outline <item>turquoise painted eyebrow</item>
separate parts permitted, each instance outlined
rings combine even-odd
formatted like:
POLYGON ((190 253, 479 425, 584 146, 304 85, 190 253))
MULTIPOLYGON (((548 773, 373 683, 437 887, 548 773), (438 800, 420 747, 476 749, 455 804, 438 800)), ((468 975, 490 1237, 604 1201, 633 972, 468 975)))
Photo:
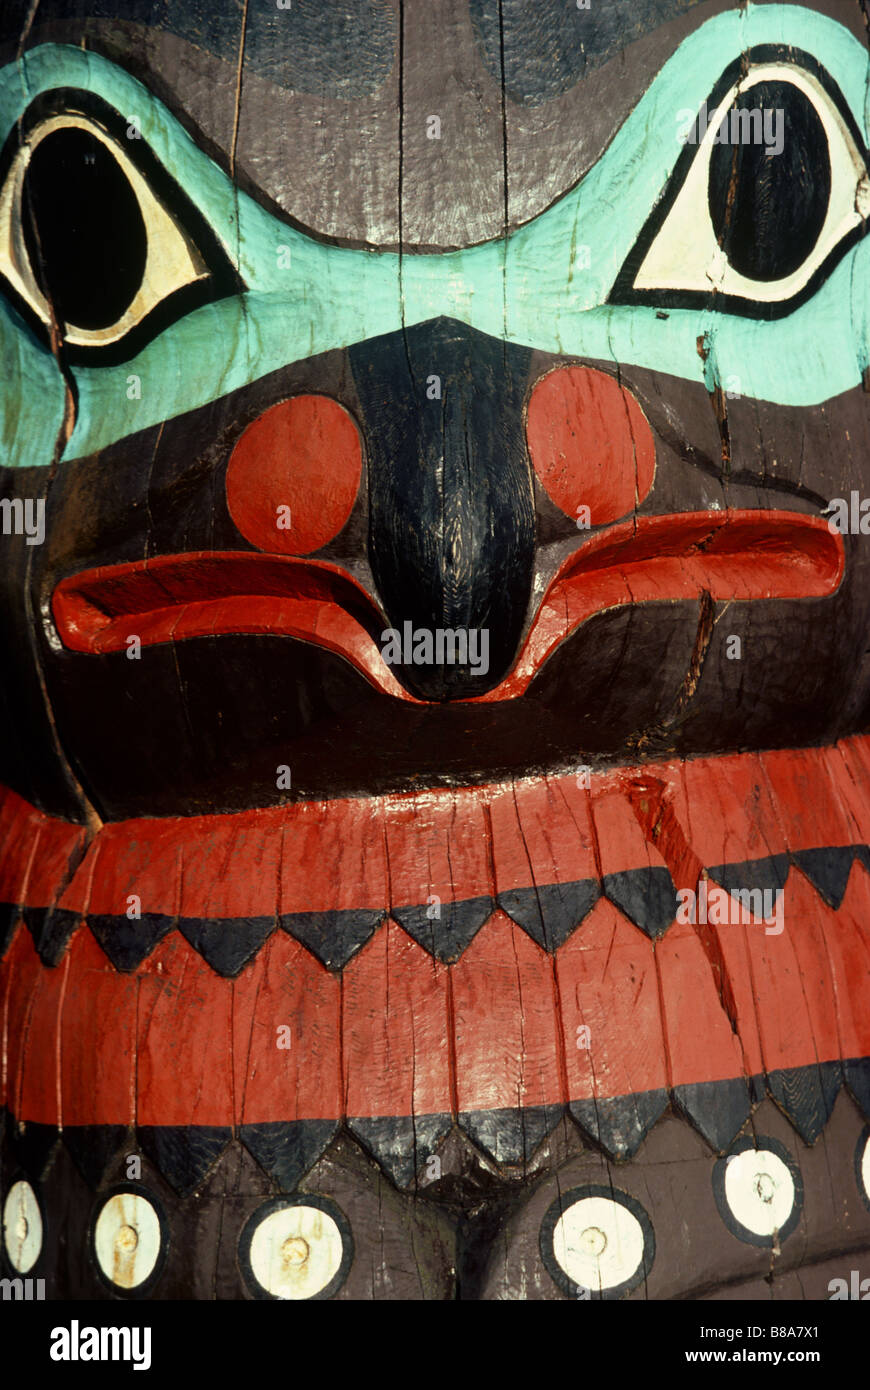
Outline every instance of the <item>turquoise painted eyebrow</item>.
MULTIPOLYGON (((65 85, 94 93, 136 122, 155 155, 197 204, 249 287, 247 293, 200 308, 161 333, 133 359, 116 367, 76 366, 79 399, 77 422, 63 459, 86 456, 133 433, 208 403, 294 361, 446 314, 481 331, 548 352, 619 361, 704 383, 710 389, 736 375, 742 395, 785 405, 813 406, 859 384, 868 362, 868 241, 850 250, 812 299, 784 319, 764 322, 706 310, 669 310, 665 320, 650 306, 608 306, 606 295, 668 181, 680 151, 677 112, 700 106, 730 63, 751 46, 785 44, 808 51, 833 76, 866 139, 867 50, 838 22, 795 5, 749 5, 746 10, 714 17, 686 39, 659 72, 594 168, 550 208, 506 237, 462 251, 407 255, 327 246, 276 219, 240 190, 196 145, 166 108, 129 74, 96 54, 66 46, 42 45, 0 72, 0 140, 37 94, 65 85), (129 377, 139 377, 141 398, 128 400, 129 377), (697 354, 701 335, 708 341, 706 363, 697 354)), ((26 402, 8 400, 10 379, 0 389, 0 442, 7 465, 30 465, 43 437, 50 455, 63 415, 63 388, 53 360, 4 304, 0 307, 0 347, 7 362, 13 341, 23 377, 39 396, 40 418, 19 429, 26 402)))

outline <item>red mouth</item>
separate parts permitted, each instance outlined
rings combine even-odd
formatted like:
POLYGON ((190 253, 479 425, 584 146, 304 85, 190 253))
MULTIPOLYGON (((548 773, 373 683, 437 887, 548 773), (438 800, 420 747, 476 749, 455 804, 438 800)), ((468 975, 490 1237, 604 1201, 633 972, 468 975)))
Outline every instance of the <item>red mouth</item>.
MULTIPOLYGON (((380 692, 417 704, 384 661, 376 638, 390 624, 361 586, 340 568, 324 562, 244 552, 192 552, 82 571, 59 582, 52 597, 53 618, 65 647, 81 653, 100 654, 127 650, 129 637, 137 636, 143 647, 195 637, 225 634, 257 634, 292 637, 344 656, 380 692)), ((645 517, 606 529, 565 560, 544 596, 511 672, 492 690, 470 702, 495 702, 520 697, 554 650, 594 614, 626 604, 698 598, 706 590, 715 601, 827 597, 837 589, 844 571, 843 541, 822 518, 781 511, 738 511, 645 517)))

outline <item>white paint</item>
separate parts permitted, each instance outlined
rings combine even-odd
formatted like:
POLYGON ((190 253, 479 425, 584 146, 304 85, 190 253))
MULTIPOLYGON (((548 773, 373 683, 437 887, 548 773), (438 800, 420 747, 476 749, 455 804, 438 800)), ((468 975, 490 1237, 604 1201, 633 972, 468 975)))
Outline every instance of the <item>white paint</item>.
POLYGON ((725 1194, 728 1206, 736 1220, 755 1235, 769 1237, 784 1227, 793 1211, 795 1196, 794 1182, 788 1167, 779 1156, 768 1150, 749 1149, 727 1160, 725 1175, 725 1194))
POLYGON ((785 302, 801 291, 828 255, 852 229, 862 223, 867 171, 850 133, 834 103, 816 79, 792 65, 780 62, 752 68, 748 76, 733 86, 716 109, 685 180, 638 273, 634 287, 640 290, 668 289, 707 292, 714 287, 721 293, 768 303, 785 302), (831 164, 831 191, 826 217, 815 246, 802 264, 792 274, 774 282, 752 281, 731 268, 717 243, 709 213, 708 200, 709 165, 714 147, 714 136, 739 93, 749 91, 760 82, 783 80, 803 92, 818 116, 826 135, 831 164))
POLYGON ((584 1197, 572 1204, 560 1217, 553 1231, 553 1251, 557 1261, 567 1276, 579 1286, 596 1291, 606 1290, 622 1284, 636 1274, 642 1263, 644 1251, 644 1234, 640 1222, 624 1205, 607 1197, 584 1197))
POLYGON ((250 1249, 250 1261, 253 1274, 265 1291, 280 1299, 297 1300, 310 1299, 326 1288, 340 1268, 343 1255, 343 1243, 340 1230, 331 1216, 318 1208, 306 1205, 297 1205, 274 1211, 265 1217, 254 1232, 250 1249))
POLYGON ((865 1142, 863 1153, 860 1164, 860 1174, 866 1198, 870 1201, 870 1135, 865 1142))
POLYGON ((160 1254, 162 1238, 159 1220, 154 1206, 142 1194, 118 1193, 108 1199, 101 1209, 96 1223, 94 1238, 96 1257, 103 1274, 119 1288, 132 1289, 144 1283, 153 1271, 160 1254))
POLYGON ((27 1274, 35 1264, 42 1250, 43 1232, 41 1214, 35 1194, 30 1184, 22 1179, 12 1185, 7 1196, 3 1214, 3 1234, 6 1251, 11 1264, 17 1273, 27 1274))
POLYGON ((34 276, 22 228, 24 220, 20 214, 23 186, 31 154, 46 136, 63 129, 80 129, 90 134, 108 149, 128 179, 144 223, 147 246, 143 279, 135 296, 116 324, 106 328, 88 329, 66 324, 65 342, 75 345, 107 345, 118 341, 170 293, 208 277, 204 263, 160 202, 156 199, 142 175, 122 147, 92 120, 74 113, 53 116, 40 123, 14 156, 0 199, 0 269, 21 296, 46 325, 51 322, 51 310, 34 276))

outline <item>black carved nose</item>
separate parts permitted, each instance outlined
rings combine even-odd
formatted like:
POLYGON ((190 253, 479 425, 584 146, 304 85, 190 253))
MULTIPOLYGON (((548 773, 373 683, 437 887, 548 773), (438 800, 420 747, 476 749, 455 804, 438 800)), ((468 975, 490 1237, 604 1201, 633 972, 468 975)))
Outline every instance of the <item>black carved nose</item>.
POLYGON ((531 354, 448 319, 439 319, 357 345, 349 352, 363 410, 369 469, 369 559, 380 598, 395 635, 381 641, 385 656, 404 685, 419 698, 441 701, 480 695, 503 679, 515 656, 530 593, 534 558, 534 508, 531 475, 523 438, 522 410, 531 354))

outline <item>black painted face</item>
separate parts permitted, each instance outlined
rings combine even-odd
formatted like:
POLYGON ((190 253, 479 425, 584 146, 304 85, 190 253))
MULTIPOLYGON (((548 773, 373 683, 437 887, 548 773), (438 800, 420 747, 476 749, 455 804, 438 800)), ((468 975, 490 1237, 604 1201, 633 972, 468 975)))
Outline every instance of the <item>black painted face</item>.
MULTIPOLYGON (((611 359, 534 350, 445 316, 426 319, 287 364, 68 463, 5 471, 4 496, 46 496, 46 544, 11 537, 2 643, 14 656, 3 677, 1 715, 16 734, 0 755, 0 778, 46 809, 76 816, 81 788, 104 819, 231 810, 285 800, 459 783, 614 761, 828 741, 865 725, 870 681, 864 650, 870 593, 860 536, 846 536, 842 583, 840 542, 821 520, 826 503, 863 486, 868 435, 867 399, 857 385, 821 409, 728 399, 674 373, 611 359), (357 439, 362 467, 346 517, 328 488, 320 505, 341 523, 302 552, 264 544, 229 483, 245 432, 286 401, 331 401, 343 441, 357 439), (193 610, 219 599, 246 603, 245 617, 212 608, 203 627, 193 610), (438 633, 466 634, 465 654, 450 660, 438 633), (399 634, 400 656, 384 662, 389 631, 399 634), (131 660, 124 624, 142 645, 131 660), (275 779, 278 767, 292 769, 292 788, 275 779)), ((750 148, 737 166, 721 146, 710 164, 709 211, 727 257, 742 275, 768 283, 791 273, 817 235, 831 185, 813 109, 771 83, 764 100, 781 100, 798 135, 781 167, 750 148), (794 225, 782 230, 786 187, 794 225)), ((28 177, 43 291, 64 316, 95 332, 130 307, 137 277, 102 283, 103 297, 83 293, 93 240, 64 241, 54 176, 80 155, 103 197, 120 173, 79 129, 48 136, 28 177)), ((237 293, 240 287, 203 230, 190 189, 171 207, 195 272, 172 313, 237 293)), ((471 243, 487 230, 489 188, 479 202, 463 187, 443 198, 443 239, 432 233, 438 208, 409 193, 425 245, 471 243), (470 201, 467 227, 457 221, 463 196, 470 201)), ((154 31, 153 44, 168 66, 149 80, 184 110, 186 39, 154 31)), ((141 229, 126 192, 114 193, 98 232, 124 242, 122 268, 136 265, 141 229)), ((577 102, 608 60, 603 37, 599 62, 528 105, 577 102)), ((241 181, 282 218, 293 196, 271 178, 255 190, 250 161, 241 181)), ((93 42, 133 65, 129 36, 112 24, 89 29, 93 42)), ((349 161, 348 186, 367 185, 377 210, 377 152, 349 161)), ((551 201, 578 175, 576 165, 543 195, 532 179, 516 220, 551 201)), ((664 39, 652 24, 638 42, 676 45, 695 22, 688 3, 667 10, 683 27, 664 39)), ((280 437, 263 465, 260 493, 271 505, 273 477, 290 456, 280 437)), ((337 436, 326 433, 322 475, 341 482, 337 436)), ((62 201, 94 212, 95 198, 71 176, 62 201)), ((263 168, 285 136, 260 123, 263 168)), ((657 71, 644 51, 628 55, 648 83, 657 71)), ((343 240, 357 241, 362 213, 353 205, 343 240)), ((297 113, 300 147, 321 138, 297 113)), ((83 356, 62 358, 71 384, 83 356)), ((226 61, 217 39, 208 61, 226 61)), ((532 82, 521 64, 510 82, 532 82)))

